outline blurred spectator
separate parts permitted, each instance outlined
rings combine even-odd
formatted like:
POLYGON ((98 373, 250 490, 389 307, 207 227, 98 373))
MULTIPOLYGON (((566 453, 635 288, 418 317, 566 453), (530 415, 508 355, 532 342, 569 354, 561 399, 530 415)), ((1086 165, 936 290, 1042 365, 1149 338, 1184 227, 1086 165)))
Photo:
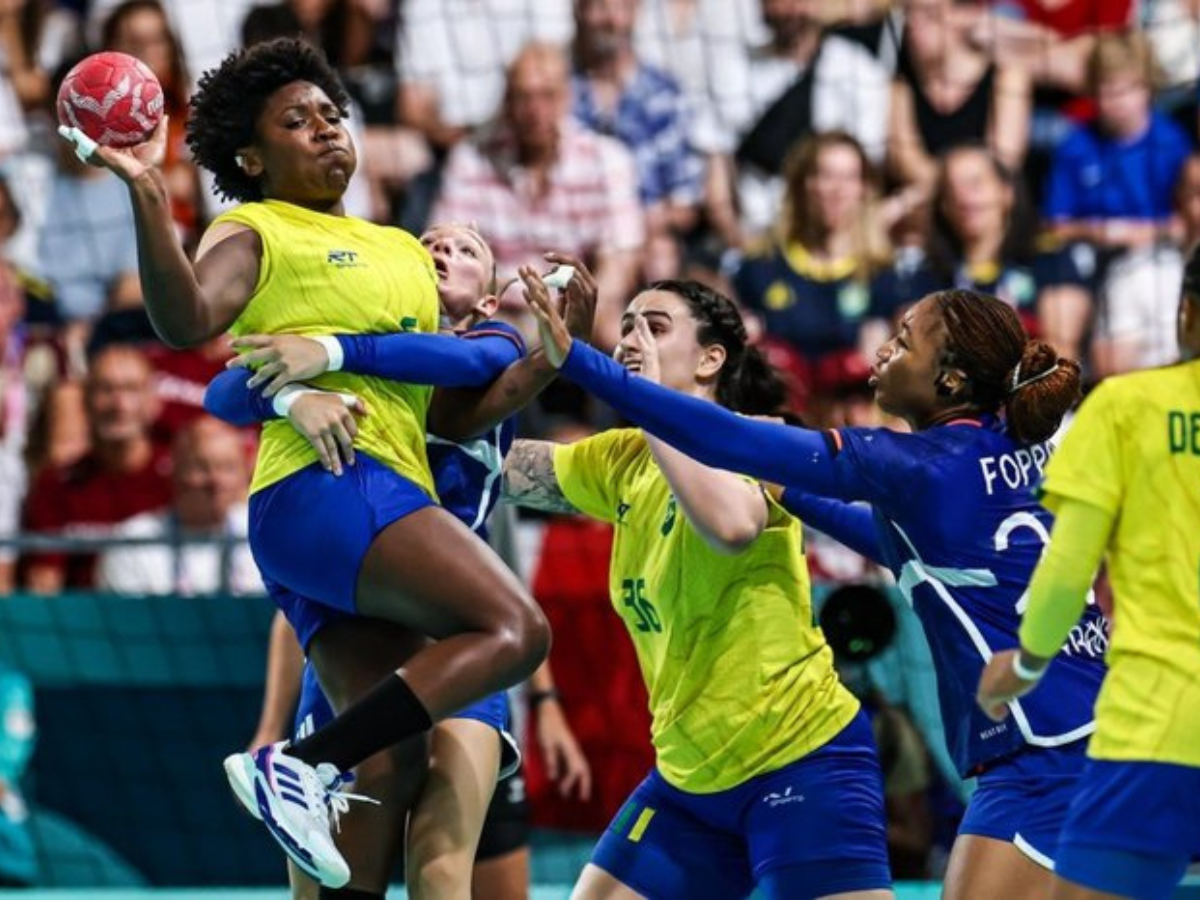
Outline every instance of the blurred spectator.
POLYGON ((1077 267, 1073 250, 1049 253, 1036 251, 1034 219, 1017 177, 987 147, 966 145, 950 149, 940 160, 932 205, 932 227, 926 260, 917 272, 908 274, 902 287, 895 271, 883 275, 877 284, 877 309, 894 320, 911 304, 932 291, 955 287, 986 292, 1002 299, 1017 310, 1028 330, 1049 340, 1065 357, 1082 359, 1084 333, 1091 313, 1090 272, 1077 267))
POLYGON ((672 75, 681 86, 696 117, 693 126, 694 135, 710 134, 706 147, 715 141, 714 135, 734 132, 743 119, 739 113, 751 93, 750 66, 752 49, 768 43, 770 35, 763 20, 760 0, 641 0, 634 32, 635 50, 639 59, 672 75))
MULTIPOLYGON (((595 274, 600 295, 594 336, 600 347, 611 348, 619 338, 620 317, 638 275, 645 225, 638 197, 636 166, 628 149, 614 139, 596 133, 569 117, 569 75, 565 54, 555 46, 534 43, 520 52, 510 69, 503 116, 496 126, 455 147, 447 162, 442 185, 432 218, 438 222, 473 222, 486 237, 494 250, 499 281, 511 278, 522 263, 546 269, 542 254, 551 248, 583 258, 595 274)), ((501 297, 501 316, 532 332, 531 319, 517 290, 501 297)))
POLYGON ((934 780, 928 751, 915 725, 903 710, 888 703, 872 678, 867 664, 890 646, 896 634, 896 617, 887 598, 878 588, 866 585, 847 585, 832 592, 821 607, 819 620, 834 655, 839 678, 860 699, 872 723, 883 771, 889 859, 895 879, 925 879, 929 877, 929 856, 934 838, 929 792, 934 780))
MULTIPOLYGON (((310 43, 323 51, 331 65, 340 70, 362 64, 369 56, 372 43, 372 20, 365 5, 357 0, 286 0, 280 3, 256 6, 247 15, 242 27, 243 38, 261 27, 278 35, 284 33, 274 24, 259 25, 259 19, 276 17, 279 22, 295 23, 286 30, 291 34, 302 36, 310 43)), ((243 42, 249 44, 262 39, 255 36, 255 40, 243 42)))
POLYGON ((176 436, 172 452, 172 501, 169 509, 138 514, 115 527, 113 537, 163 540, 162 544, 111 547, 100 555, 97 572, 97 588, 130 596, 143 594, 193 596, 226 591, 233 594, 266 593, 247 544, 181 543, 196 539, 246 539, 248 527, 248 491, 252 466, 240 431, 208 417, 193 421, 176 436))
POLYGON ((677 277, 680 270, 679 236, 694 228, 702 193, 703 160, 690 144, 689 117, 682 92, 674 80, 662 70, 645 65, 634 52, 633 29, 640 0, 575 0, 576 36, 574 45, 573 110, 575 117, 599 133, 616 137, 632 150, 637 165, 641 201, 646 214, 647 238, 642 270, 647 281, 677 277))
POLYGON ((155 424, 156 434, 169 440, 183 428, 203 415, 203 396, 209 382, 224 370, 226 362, 232 355, 227 339, 222 335, 194 348, 182 351, 170 349, 156 342, 145 347, 145 351, 154 369, 155 391, 162 409, 155 424))
MULTIPOLYGON (((39 224, 37 251, 42 275, 50 285, 61 317, 67 324, 65 341, 78 364, 93 321, 107 309, 140 306, 142 299, 138 277, 136 235, 131 205, 124 184, 108 170, 90 166, 77 159, 69 142, 55 139, 53 152, 57 166, 51 181, 43 219, 39 224)), ((68 70, 62 67, 53 81, 53 96, 68 70)))
POLYGON ((417 234, 433 219, 429 213, 439 191, 446 154, 468 134, 492 121, 501 111, 508 69, 522 48, 533 41, 567 48, 573 36, 572 0, 407 0, 402 6, 397 42, 398 124, 416 131, 432 149, 435 160, 422 175, 408 185, 400 224, 417 234))
POLYGON ((200 190, 199 174, 186 145, 185 132, 189 109, 190 83, 178 38, 171 29, 160 0, 126 0, 113 10, 103 24, 101 45, 104 49, 125 53, 138 58, 150 68, 163 87, 164 113, 169 117, 166 154, 162 164, 171 206, 171 213, 185 246, 191 246, 198 236, 201 227, 200 190))
POLYGON ((689 113, 688 122, 690 143, 704 154, 705 166, 704 212, 719 249, 741 243, 728 158, 721 153, 729 151, 730 138, 741 124, 747 99, 752 94, 750 69, 753 49, 767 43, 770 35, 763 20, 760 0, 642 0, 634 32, 635 52, 642 61, 672 75, 683 89, 689 113))
MULTIPOLYGON (((67 58, 77 56, 82 49, 82 36, 78 15, 54 0, 5 0, 0 5, 0 43, 11 88, 23 110, 38 110, 44 107, 48 99, 51 73, 67 58)), ((8 123, 11 128, 18 123, 8 123)))
POLYGON ((1167 100, 1186 103, 1193 110, 1196 104, 1192 100, 1200 70, 1200 0, 1142 0, 1139 11, 1142 31, 1147 36, 1162 73, 1163 84, 1159 90, 1166 89, 1173 94, 1167 100))
POLYGON ((420 131, 434 148, 446 151, 475 128, 488 122, 500 110, 505 91, 506 72, 517 55, 529 42, 538 41, 566 47, 574 33, 570 0, 409 0, 404 6, 399 39, 400 122, 420 131))
POLYGON ((60 324, 56 306, 48 284, 31 273, 27 267, 27 255, 17 245, 26 229, 25 218, 14 194, 10 176, 0 172, 0 260, 7 264, 21 291, 26 302, 23 308, 23 319, 37 332, 36 337, 44 340, 52 337, 60 324))
POLYGON ((1076 94, 1085 90, 1087 62, 1098 34, 1126 29, 1132 23, 1135 0, 991 0, 987 4, 961 3, 958 12, 974 44, 994 60, 1021 66, 1037 85, 1076 94))
MULTIPOLYGON (((767 335, 790 346, 810 369, 809 386, 820 388, 816 374, 824 360, 849 353, 863 358, 873 352, 861 327, 872 315, 872 278, 888 262, 889 250, 875 215, 878 188, 872 165, 855 138, 843 132, 830 132, 806 138, 791 155, 785 169, 786 190, 777 230, 750 251, 733 276, 736 293, 743 306, 761 318, 767 335)), ((862 378, 867 376, 867 363, 860 365, 862 378)))
POLYGON ((1056 153, 1047 188, 1044 211, 1056 236, 1063 240, 1085 240, 1102 247, 1123 249, 1148 245, 1158 238, 1171 214, 1174 186, 1191 146, 1187 134, 1151 107, 1154 65, 1149 45, 1142 34, 1104 35, 1096 43, 1088 62, 1088 84, 1099 108, 1096 122, 1075 128, 1056 153))
MULTIPOLYGON (((239 46, 241 23, 256 0, 162 0, 173 32, 179 37, 188 69, 198 77, 208 70, 219 65, 223 58, 239 46)), ((86 35, 89 43, 94 44, 100 40, 102 26, 113 9, 125 0, 88 0, 80 5, 77 0, 69 0, 73 4, 83 6, 86 11, 86 35)))
MULTIPOLYGON (((763 15, 771 34, 770 44, 752 57, 749 75, 749 91, 742 96, 743 105, 731 122, 733 128, 711 136, 713 143, 700 149, 726 155, 737 161, 737 197, 743 234, 752 235, 768 227, 775 217, 783 190, 781 175, 785 158, 795 142, 809 133, 842 130, 854 135, 872 160, 881 161, 885 148, 889 91, 887 74, 878 61, 860 45, 825 31, 822 0, 762 0, 763 15)), ((712 197, 734 203, 734 192, 720 183, 722 173, 730 175, 729 165, 713 168, 712 197)), ((731 212, 715 214, 720 221, 732 218, 731 212)))
MULTIPOLYGON (((580 516, 553 516, 545 521, 530 584, 557 637, 548 664, 553 666, 554 691, 538 695, 535 676, 530 738, 527 742, 526 773, 533 823, 540 827, 592 833, 602 833, 653 763, 648 702, 635 652, 620 618, 613 612, 608 590, 612 526, 580 516), (590 772, 590 796, 564 795, 563 773, 572 748, 581 751, 590 772)), ((555 431, 552 438, 566 441, 582 439, 589 431, 578 426, 555 431)))
MULTIPOLYGON (((8 265, 0 264, 0 537, 10 537, 19 530, 21 505, 24 498, 27 482, 24 454, 30 420, 30 398, 25 379, 25 342, 21 324, 24 308, 24 298, 8 265)), ((14 586, 16 554, 12 550, 0 548, 0 596, 10 593, 14 586)))
POLYGON ((34 844, 28 829, 28 810, 20 788, 20 783, 34 748, 36 733, 33 689, 27 678, 14 670, 0 666, 0 887, 24 887, 36 883, 38 876, 38 863, 34 844))
POLYGON ((1183 166, 1175 192, 1176 222, 1171 239, 1123 255, 1112 262, 1105 271, 1098 295, 1098 312, 1093 343, 1093 358, 1096 378, 1174 362, 1178 359, 1176 335, 1178 288, 1182 275, 1186 252, 1200 241, 1200 155, 1192 154, 1183 166))
POLYGON ((930 190, 937 171, 937 157, 947 148, 964 143, 985 143, 1010 170, 1018 170, 1025 155, 1030 117, 1030 85, 1027 75, 1020 69, 994 62, 970 45, 954 17, 955 0, 906 0, 903 50, 898 76, 893 83, 888 141, 890 169, 900 182, 930 190))
MULTIPOLYGON (((111 533, 112 526, 142 512, 161 509, 170 502, 169 460, 163 449, 151 442, 151 427, 159 409, 154 393, 151 367, 144 354, 131 347, 116 345, 101 350, 92 361, 84 390, 90 450, 74 463, 49 466, 37 476, 25 504, 25 530, 43 534, 98 537, 111 533)), ((95 555, 90 553, 54 553, 33 553, 23 559, 25 584, 31 591, 48 594, 70 589, 90 588, 94 585, 95 555)))

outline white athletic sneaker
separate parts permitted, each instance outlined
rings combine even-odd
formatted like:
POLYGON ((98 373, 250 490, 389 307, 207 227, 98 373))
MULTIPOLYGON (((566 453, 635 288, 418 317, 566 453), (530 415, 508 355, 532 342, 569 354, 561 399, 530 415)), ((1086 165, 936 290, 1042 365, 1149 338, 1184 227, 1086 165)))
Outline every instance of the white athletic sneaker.
POLYGON ((272 835, 296 865, 323 885, 336 888, 348 883, 350 875, 349 867, 333 842, 330 831, 330 812, 336 826, 339 815, 347 810, 349 799, 377 802, 370 798, 341 792, 337 789, 347 780, 332 764, 322 763, 315 768, 285 753, 286 742, 280 742, 249 753, 236 753, 226 758, 224 765, 232 789, 239 802, 255 817, 263 821, 272 835))

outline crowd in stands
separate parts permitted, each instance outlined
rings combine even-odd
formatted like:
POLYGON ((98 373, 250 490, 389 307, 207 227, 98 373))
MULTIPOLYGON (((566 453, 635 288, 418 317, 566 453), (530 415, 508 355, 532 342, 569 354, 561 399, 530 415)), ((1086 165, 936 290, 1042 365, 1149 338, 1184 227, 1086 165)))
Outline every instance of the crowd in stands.
MULTIPOLYGON (((792 411, 814 424, 878 424, 867 381, 874 350, 908 306, 929 291, 954 286, 982 289, 1012 304, 1030 329, 1082 363, 1087 381, 1174 360, 1174 315, 1184 252, 1200 237, 1197 77, 1200 73, 1200 2, 1189 0, 286 0, 0 0, 0 492, 0 594, 99 588, 124 593, 256 592, 262 588, 243 544, 253 435, 220 426, 202 413, 203 389, 231 354, 225 341, 177 351, 158 343, 142 308, 132 215, 123 185, 108 172, 83 165, 55 134, 54 99, 62 77, 85 53, 121 50, 144 59, 163 84, 171 127, 165 165, 178 237, 189 249, 224 205, 189 157, 184 138, 188 95, 202 73, 240 44, 298 32, 322 48, 351 88, 352 124, 366 176, 347 197, 348 212, 418 232, 429 222, 475 222, 495 250, 500 284, 551 249, 586 258, 600 284, 596 343, 610 349, 618 339, 623 306, 641 283, 670 276, 703 279, 737 300, 753 333, 790 381, 792 411), (83 553, 24 546, 18 534, 205 541, 184 551, 134 542, 83 553)), ((568 563, 577 551, 596 563, 595 526, 564 521, 538 524, 553 572, 537 590, 557 628, 580 618, 554 602, 606 605, 603 566, 568 563)), ((528 416, 527 431, 544 434, 564 423, 609 425, 607 414, 560 384, 528 416)), ((811 545, 814 579, 833 584, 879 578, 862 561, 817 541, 811 545)), ((517 287, 503 295, 500 315, 533 334, 517 287)), ((633 753, 630 771, 643 771, 646 748, 612 747, 611 756, 633 753)), ((623 797, 628 785, 595 783, 597 795, 623 797)), ((603 741, 605 722, 573 723, 603 741)), ((572 820, 570 811, 545 814, 552 823, 572 820)))

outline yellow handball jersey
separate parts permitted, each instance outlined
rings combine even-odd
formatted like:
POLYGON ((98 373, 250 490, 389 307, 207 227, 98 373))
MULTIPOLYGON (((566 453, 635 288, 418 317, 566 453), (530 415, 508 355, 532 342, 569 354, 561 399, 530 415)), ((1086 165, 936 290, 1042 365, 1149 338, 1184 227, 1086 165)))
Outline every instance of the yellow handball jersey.
POLYGON ((1054 511, 1062 498, 1073 498, 1103 509, 1116 517, 1106 561, 1114 593, 1113 631, 1107 659, 1109 666, 1096 706, 1097 729, 1088 752, 1099 759, 1155 761, 1200 766, 1200 361, 1106 379, 1087 399, 1048 467, 1043 487, 1045 504, 1054 511))
POLYGON ((825 744, 851 721, 860 704, 840 683, 833 668, 832 654, 814 621, 800 524, 770 498, 768 526, 749 548, 737 555, 721 555, 710 548, 685 519, 640 430, 614 430, 555 450, 554 467, 563 494, 578 510, 615 525, 610 572, 610 598, 631 635, 648 690, 658 770, 670 784, 692 793, 710 793, 734 787, 759 774, 775 771, 825 744))
MULTIPOLYGON (((322 214, 291 204, 270 200, 245 204, 217 218, 250 226, 260 236, 263 247, 259 280, 252 298, 230 330, 234 335, 435 332, 439 313, 436 276, 431 257, 414 237, 396 228, 384 227, 356 218, 322 214)), ((434 494, 433 484, 425 451, 425 420, 432 388, 339 372, 327 374, 313 381, 316 386, 355 393, 365 401, 371 413, 360 421, 355 446, 434 494)), ((317 454, 286 419, 265 422, 251 491, 257 491, 318 460, 317 454)))

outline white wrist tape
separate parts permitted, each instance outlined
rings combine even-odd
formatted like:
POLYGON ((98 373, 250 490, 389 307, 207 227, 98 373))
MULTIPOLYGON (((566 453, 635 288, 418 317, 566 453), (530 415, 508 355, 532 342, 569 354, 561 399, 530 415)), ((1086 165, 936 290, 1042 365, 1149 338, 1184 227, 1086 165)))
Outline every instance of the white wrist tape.
POLYGON ((575 273, 575 267, 568 265, 560 265, 555 270, 544 277, 543 282, 547 287, 564 290, 575 273))
POLYGON ((83 162, 87 163, 97 148, 97 142, 93 140, 76 127, 70 127, 59 125, 58 134, 73 145, 76 156, 83 162))
POLYGON ((327 372, 336 372, 341 370, 344 363, 344 352, 339 340, 335 337, 323 335, 312 337, 312 340, 316 341, 324 348, 327 354, 328 360, 327 372))
POLYGON ((301 397, 309 394, 322 393, 319 390, 295 385, 287 385, 274 396, 272 403, 273 408, 277 415, 283 418, 287 418, 292 407, 301 397))
POLYGON ((1040 679, 1049 667, 1048 663, 1040 668, 1036 669, 1027 668, 1022 661, 1022 651, 1018 650, 1012 657, 1012 668, 1015 674, 1020 678, 1026 681, 1036 681, 1040 679))

